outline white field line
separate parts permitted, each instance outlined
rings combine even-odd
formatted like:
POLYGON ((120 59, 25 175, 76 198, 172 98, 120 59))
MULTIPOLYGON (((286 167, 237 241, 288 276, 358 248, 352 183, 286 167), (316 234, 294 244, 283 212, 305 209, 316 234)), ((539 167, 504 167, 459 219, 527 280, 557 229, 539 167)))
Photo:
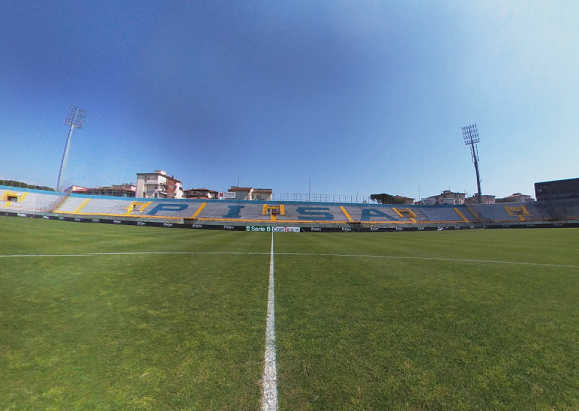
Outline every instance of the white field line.
POLYGON ((73 254, 27 254, 15 255, 0 255, 0 258, 14 258, 37 257, 86 257, 99 256, 132 255, 199 255, 197 254, 206 255, 247 255, 268 255, 271 253, 255 252, 180 252, 163 251, 159 252, 110 252, 73 254))
POLYGON ((269 284, 267 318, 266 334, 265 357, 265 362, 263 378, 263 388, 262 411, 273 411, 277 410, 277 377, 276 356, 275 333, 275 310, 274 287, 274 241, 272 232, 270 259, 269 284))
MULTIPOLYGON (((568 265, 544 263, 521 262, 494 260, 462 259, 427 257, 397 256, 356 254, 358 255, 346 254, 338 254, 322 253, 318 254, 312 253, 278 253, 276 255, 314 256, 344 257, 349 258, 373 258, 396 259, 421 260, 475 263, 505 264, 553 267, 574 268, 579 268, 577 265, 568 265)), ((94 253, 72 254, 26 254, 0 255, 0 258, 30 258, 53 257, 87 257, 102 256, 145 255, 267 255, 271 253, 255 252, 181 252, 162 251, 158 252, 126 252, 94 253)))

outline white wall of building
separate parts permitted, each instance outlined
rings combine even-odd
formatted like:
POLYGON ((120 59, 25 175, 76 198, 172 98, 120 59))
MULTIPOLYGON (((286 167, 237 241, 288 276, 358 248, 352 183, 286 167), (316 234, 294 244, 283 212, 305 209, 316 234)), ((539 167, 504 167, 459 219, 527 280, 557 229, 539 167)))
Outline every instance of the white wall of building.
POLYGON ((137 173, 137 186, 136 197, 147 198, 183 198, 182 183, 173 178, 169 177, 165 171, 161 170, 157 170, 153 173, 137 173), (169 192, 170 180, 174 182, 175 190, 174 194, 169 192))

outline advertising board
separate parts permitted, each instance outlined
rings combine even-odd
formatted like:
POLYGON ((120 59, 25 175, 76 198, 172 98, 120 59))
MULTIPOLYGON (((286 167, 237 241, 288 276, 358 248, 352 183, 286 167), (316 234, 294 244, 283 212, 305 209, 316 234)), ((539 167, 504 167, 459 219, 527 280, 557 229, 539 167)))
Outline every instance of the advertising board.
POLYGON ((263 226, 246 226, 246 231, 257 232, 271 232, 271 227, 263 226))
POLYGON ((246 226, 246 231, 257 232, 301 232, 300 227, 280 227, 260 226, 246 226))
POLYGON ((273 232, 300 232, 300 227, 272 227, 273 232))

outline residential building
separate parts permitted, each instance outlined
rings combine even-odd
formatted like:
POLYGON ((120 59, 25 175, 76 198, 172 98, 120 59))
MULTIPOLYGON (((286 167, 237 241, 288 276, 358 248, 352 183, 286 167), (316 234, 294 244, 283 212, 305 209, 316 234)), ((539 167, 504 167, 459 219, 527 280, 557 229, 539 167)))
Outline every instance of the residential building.
POLYGON ((74 185, 72 185, 67 188, 63 190, 63 192, 68 193, 82 193, 87 190, 88 190, 88 188, 80 186, 74 185))
POLYGON ((264 201, 268 201, 272 200, 272 189, 268 189, 254 188, 251 194, 253 200, 264 201))
MULTIPOLYGON (((483 195, 485 194, 481 195, 481 204, 494 204, 495 202, 496 196, 492 195, 483 195)), ((476 194, 471 197, 466 198, 465 200, 465 204, 478 204, 478 195, 476 194)))
POLYGON ((145 198, 172 198, 179 199, 183 197, 182 182, 173 176, 169 176, 164 170, 156 170, 152 173, 137 173, 137 182, 136 197, 145 198))
POLYGON ((250 187, 236 187, 233 186, 227 191, 235 194, 235 200, 251 200, 251 193, 254 189, 250 187))
POLYGON ((436 197, 430 197, 426 198, 423 198, 419 201, 415 202, 414 205, 435 205, 436 203, 436 197))
POLYGON ((454 205, 463 204, 465 203, 466 194, 464 193, 456 193, 449 190, 444 190, 439 197, 439 204, 450 204, 454 205))
POLYGON ((231 193, 235 193, 235 200, 247 200, 270 201, 272 198, 272 189, 266 189, 247 187, 239 187, 233 186, 227 191, 231 193))
POLYGON ((511 195, 503 198, 496 199, 496 202, 499 203, 521 202, 536 201, 529 195, 527 195, 519 193, 515 193, 511 195))
POLYGON ((422 198, 420 202, 423 205, 455 205, 464 204, 466 195, 465 193, 456 193, 449 190, 444 190, 440 195, 428 197, 429 198, 422 198))
POLYGON ((414 203, 414 198, 409 198, 404 196, 396 195, 395 198, 403 202, 402 204, 407 205, 413 205, 414 203))
POLYGON ((136 185, 132 184, 128 184, 105 186, 93 188, 88 188, 74 185, 66 189, 65 192, 69 192, 77 194, 94 195, 108 196, 125 197, 135 197, 136 193, 136 185))
POLYGON ((191 189, 183 191, 183 197, 190 199, 218 199, 218 192, 214 190, 210 190, 205 188, 201 188, 197 189, 191 189))

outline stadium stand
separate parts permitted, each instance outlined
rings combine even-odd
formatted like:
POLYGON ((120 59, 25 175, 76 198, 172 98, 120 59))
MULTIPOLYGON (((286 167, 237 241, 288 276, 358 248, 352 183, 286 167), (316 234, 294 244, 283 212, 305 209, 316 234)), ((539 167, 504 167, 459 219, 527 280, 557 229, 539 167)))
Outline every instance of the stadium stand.
POLYGON ((529 213, 526 219, 532 221, 544 221, 545 219, 542 214, 539 208, 536 206, 537 204, 536 202, 526 203, 525 207, 529 213))
POLYGON ((468 222, 476 222, 478 221, 476 217, 472 212, 470 208, 465 205, 461 206, 455 207, 455 210, 459 215, 463 221, 468 222))
MULTIPOLYGON (((203 202, 176 200, 145 200, 135 201, 134 198, 106 197, 101 198, 94 196, 90 196, 90 198, 83 198, 81 203, 72 213, 80 215, 107 216, 116 217, 134 217, 146 219, 156 219, 160 218, 171 219, 175 218, 179 219, 191 217, 203 202)), ((66 212, 71 212, 70 207, 66 212)))
POLYGON ((52 212, 59 209, 68 199, 70 197, 70 193, 66 193, 63 195, 59 195, 57 199, 54 200, 51 204, 46 207, 45 211, 48 212, 52 212))
POLYGON ((286 215, 283 220, 286 220, 298 223, 309 223, 318 222, 328 224, 339 223, 348 223, 349 220, 339 206, 334 204, 330 205, 326 203, 310 204, 298 204, 293 203, 291 204, 285 204, 285 211, 286 215))
POLYGON ((401 216, 394 212, 392 206, 384 205, 361 206, 351 205, 345 205, 344 207, 353 220, 366 223, 370 223, 401 222, 401 216))
POLYGON ((26 197, 29 194, 26 192, 22 193, 9 190, 5 190, 4 194, 0 197, 2 201, 7 202, 17 202, 22 198, 26 197))
POLYGON ((267 214, 263 215, 263 204, 252 201, 233 201, 229 202, 217 201, 209 201, 197 217, 198 220, 213 221, 226 221, 233 222, 238 221, 242 222, 246 220, 255 220, 263 222, 267 222, 271 220, 271 216, 267 214))
POLYGON ((415 221, 419 223, 424 222, 430 221, 429 219, 420 207, 413 207, 412 210, 414 214, 414 217, 415 221))
POLYGON ((470 205, 466 205, 466 208, 472 217, 473 217, 474 221, 481 223, 487 222, 491 222, 493 221, 483 216, 478 212, 470 205))
POLYGON ((61 195, 57 195, 56 193, 43 191, 41 194, 31 190, 25 191, 17 191, 10 189, 3 190, 0 186, 0 207, 5 211, 23 211, 36 213, 39 212, 48 212, 60 202, 61 195))
POLYGON ((466 207, 458 207, 451 205, 436 205, 434 206, 423 206, 419 209, 426 215, 429 221, 436 222, 466 222, 462 217, 463 215, 466 219, 466 221, 475 221, 475 219, 469 220, 467 216, 471 216, 466 207))
POLYGON ((60 203, 57 207, 53 212, 58 213, 73 213, 82 206, 86 199, 82 197, 66 196, 60 203))
POLYGON ((579 220, 579 199, 552 200, 539 202, 463 205, 407 206, 379 204, 348 204, 262 201, 181 199, 146 199, 68 194, 0 186, 0 211, 6 213, 21 213, 76 218, 110 218, 115 220, 159 222, 167 221, 171 223, 240 226, 295 226, 312 227, 316 226, 353 228, 360 227, 438 227, 442 224, 448 227, 468 227, 502 223, 526 225, 534 222, 573 221, 579 220))
POLYGON ((572 198, 574 199, 547 200, 533 203, 531 208, 527 207, 534 214, 540 216, 540 220, 555 221, 571 221, 579 219, 579 200, 572 198))
POLYGON ((572 200, 562 200, 554 205, 555 208, 560 210, 559 215, 560 218, 566 220, 579 220, 579 203, 574 199, 572 200))
POLYGON ((416 222, 415 218, 416 214, 409 208, 399 208, 393 207, 394 212, 398 214, 401 218, 401 220, 405 220, 405 217, 412 222, 416 222))
POLYGON ((85 198, 78 208, 74 210, 75 214, 98 215, 105 215, 120 216, 127 215, 127 210, 130 206, 131 202, 119 200, 94 198, 95 196, 91 198, 85 198))
POLYGON ((501 203, 495 204, 474 204, 470 206, 486 221, 501 222, 507 222, 526 221, 524 212, 528 213, 528 208, 525 207, 525 212, 519 210, 515 208, 529 203, 517 203, 519 204, 511 203, 507 204, 501 203), (512 211, 516 209, 518 211, 512 211))

